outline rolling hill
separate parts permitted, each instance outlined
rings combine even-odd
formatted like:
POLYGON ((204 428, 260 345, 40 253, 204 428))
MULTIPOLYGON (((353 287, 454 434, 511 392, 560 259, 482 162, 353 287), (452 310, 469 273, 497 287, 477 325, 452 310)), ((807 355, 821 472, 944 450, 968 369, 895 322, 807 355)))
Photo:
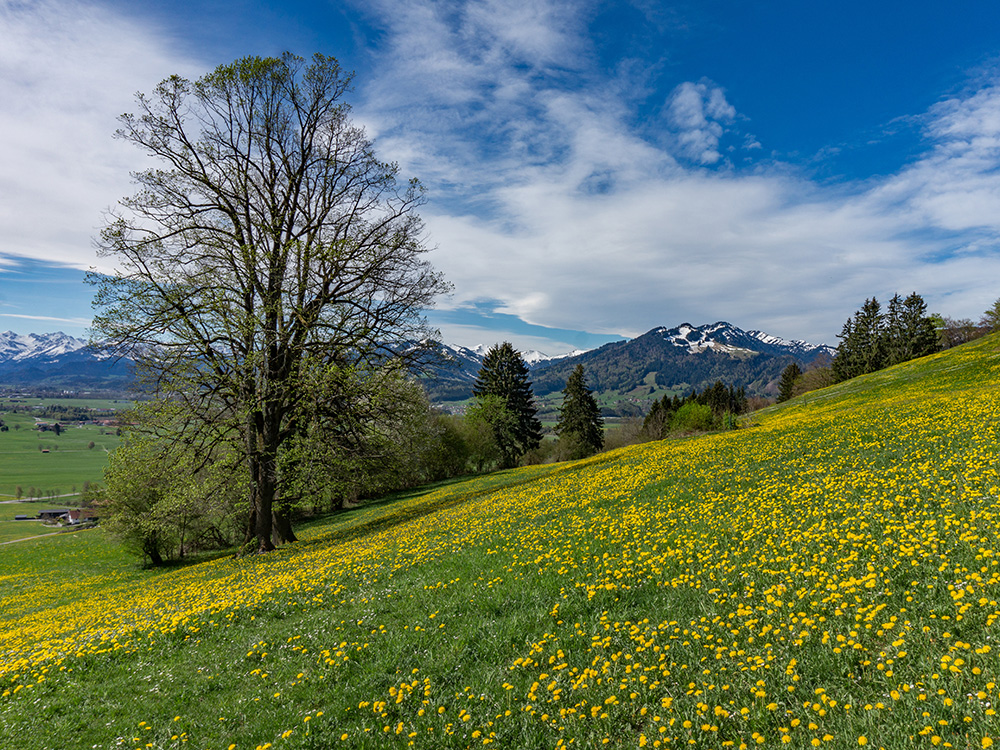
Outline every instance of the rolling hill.
POLYGON ((249 560, 222 558, 169 571, 144 571, 129 563, 99 531, 18 543, 0 551, 0 746, 25 748, 184 747, 220 748, 713 747, 989 747, 1000 740, 995 710, 1000 694, 995 624, 1000 618, 1000 437, 1000 336, 994 336, 806 395, 754 415, 737 431, 631 447, 571 464, 529 467, 408 493, 311 524, 298 544, 249 560))

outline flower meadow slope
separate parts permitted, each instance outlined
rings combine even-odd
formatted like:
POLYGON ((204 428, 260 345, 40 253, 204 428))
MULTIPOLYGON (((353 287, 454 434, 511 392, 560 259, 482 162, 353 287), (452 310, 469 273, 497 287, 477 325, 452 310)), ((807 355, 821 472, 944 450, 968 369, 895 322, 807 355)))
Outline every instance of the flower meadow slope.
POLYGON ((75 587, 45 564, 59 558, 47 544, 75 545, 82 559, 107 542, 100 536, 39 541, 15 567, 0 561, 0 746, 177 748, 408 747, 987 747, 1000 742, 1000 644, 1000 467, 997 462, 1000 409, 1000 338, 995 336, 806 396, 753 417, 745 429, 705 437, 647 444, 570 465, 529 468, 435 489, 313 527, 306 542, 258 559, 222 559, 165 573, 123 572, 121 565, 82 567, 75 587), (33 573, 46 583, 37 591, 27 582, 33 573))

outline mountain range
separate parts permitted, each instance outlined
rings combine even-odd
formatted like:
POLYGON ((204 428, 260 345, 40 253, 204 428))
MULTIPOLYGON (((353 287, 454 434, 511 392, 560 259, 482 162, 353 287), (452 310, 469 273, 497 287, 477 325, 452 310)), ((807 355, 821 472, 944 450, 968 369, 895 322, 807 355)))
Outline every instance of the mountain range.
MULTIPOLYGON (((697 327, 688 323, 671 328, 657 327, 634 339, 606 344, 596 349, 551 358, 537 351, 522 354, 530 369, 534 392, 542 401, 559 393, 576 364, 583 364, 589 386, 597 393, 606 395, 605 402, 620 402, 620 408, 608 408, 613 413, 642 412, 645 403, 666 392, 682 393, 704 388, 718 380, 735 387, 744 387, 749 395, 765 395, 772 392, 782 370, 793 360, 803 367, 827 363, 835 354, 833 347, 783 339, 760 331, 746 331, 723 321, 697 327)), ((61 333, 20 335, 0 332, 0 385, 81 390, 128 388, 131 376, 129 363, 103 358, 86 346, 86 341, 61 333)), ((436 403, 463 400, 471 396, 472 387, 488 348, 439 344, 437 362, 427 368, 421 376, 430 397, 436 403)))
POLYGON ((87 341, 61 332, 40 334, 18 334, 9 331, 0 333, 0 385, 42 390, 105 391, 129 390, 132 384, 132 370, 129 362, 111 359, 88 348, 87 341))
MULTIPOLYGON (((760 331, 746 331, 721 320, 711 325, 695 326, 687 323, 671 328, 659 327, 631 340, 610 343, 596 349, 558 357, 549 357, 536 353, 525 359, 530 368, 534 394, 543 401, 562 390, 571 371, 579 364, 583 364, 590 389, 604 396, 605 409, 613 413, 642 413, 650 400, 667 392, 684 393, 709 386, 718 380, 735 387, 744 387, 749 395, 773 395, 782 370, 794 360, 803 368, 829 363, 835 353, 834 347, 796 340, 791 341, 760 331), (613 401, 617 406, 607 407, 613 401)), ((471 348, 441 345, 440 355, 448 364, 434 367, 424 384, 434 402, 458 401, 469 397, 485 351, 483 347, 471 348)))

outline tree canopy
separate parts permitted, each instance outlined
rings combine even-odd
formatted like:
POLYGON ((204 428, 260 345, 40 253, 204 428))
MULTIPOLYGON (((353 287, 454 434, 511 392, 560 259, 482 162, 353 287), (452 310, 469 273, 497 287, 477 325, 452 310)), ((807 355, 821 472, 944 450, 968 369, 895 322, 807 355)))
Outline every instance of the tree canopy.
POLYGON ((378 160, 364 131, 351 123, 345 97, 353 78, 331 57, 317 55, 309 62, 287 53, 279 58, 247 57, 220 67, 194 82, 174 75, 159 84, 151 96, 137 95, 138 114, 123 114, 117 135, 157 161, 159 165, 133 175, 140 191, 122 201, 100 234, 99 247, 117 272, 90 276, 96 286, 94 336, 114 354, 134 359, 154 395, 183 404, 184 419, 171 425, 176 440, 223 441, 239 449, 250 496, 247 536, 261 552, 295 538, 281 492, 289 481, 281 469, 283 451, 314 424, 319 412, 336 412, 346 432, 355 421, 344 414, 366 398, 360 383, 409 351, 401 342, 425 338, 429 332, 420 313, 448 286, 422 257, 426 250, 418 209, 423 194, 417 181, 398 183, 398 166, 378 160))

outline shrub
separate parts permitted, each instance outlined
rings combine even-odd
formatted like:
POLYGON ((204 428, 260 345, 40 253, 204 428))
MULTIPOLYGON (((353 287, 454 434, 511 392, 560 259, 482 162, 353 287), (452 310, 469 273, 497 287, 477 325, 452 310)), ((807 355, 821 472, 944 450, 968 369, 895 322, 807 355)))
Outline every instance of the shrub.
POLYGON ((710 406, 696 403, 686 403, 678 410, 671 420, 671 432, 689 433, 710 430, 713 426, 713 414, 710 406))

